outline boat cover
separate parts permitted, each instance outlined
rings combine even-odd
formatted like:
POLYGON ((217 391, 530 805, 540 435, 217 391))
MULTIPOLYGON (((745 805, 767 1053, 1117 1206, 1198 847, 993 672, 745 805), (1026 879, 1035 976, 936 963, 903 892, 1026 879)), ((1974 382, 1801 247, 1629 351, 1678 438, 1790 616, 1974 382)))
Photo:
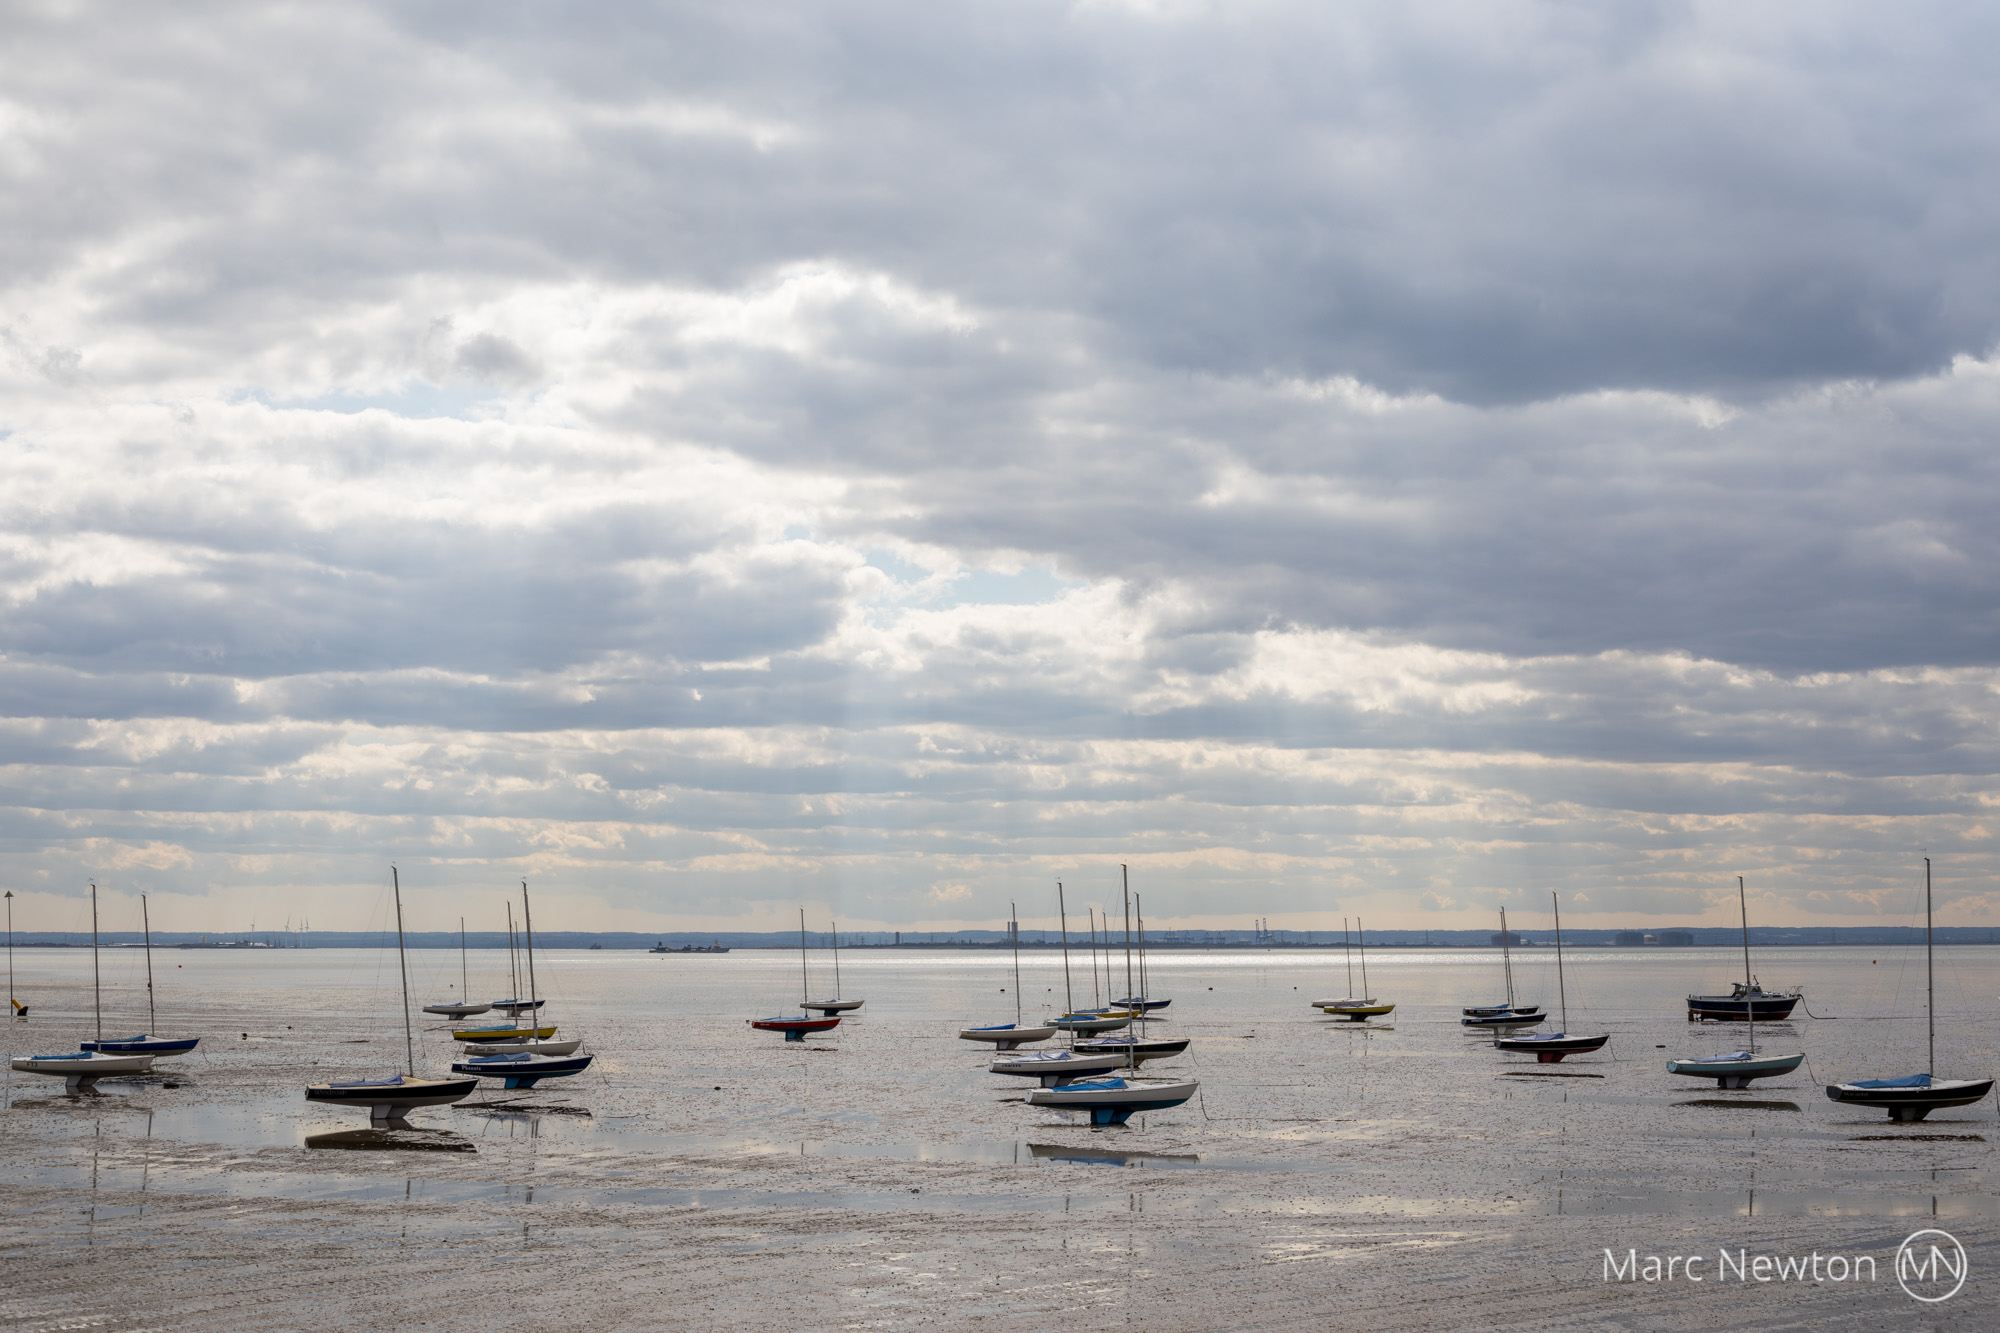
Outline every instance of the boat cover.
POLYGON ((1931 1076, 1927 1074, 1919 1074, 1897 1079, 1873 1080, 1857 1080, 1845 1086, 1864 1089, 1928 1088, 1931 1084, 1931 1076))
POLYGON ((334 1082, 329 1084, 329 1088, 348 1088, 401 1086, 404 1082, 403 1076, 397 1075, 385 1079, 373 1080, 361 1080, 345 1082, 334 1082))
POLYGON ((74 1053, 54 1055, 37 1055, 28 1058, 35 1060, 47 1060, 51 1061, 66 1060, 89 1060, 91 1057, 89 1053, 79 1051, 74 1053))
POLYGON ((1115 1078, 1106 1080, 1080 1081, 1070 1083, 1057 1090, 1064 1093, 1084 1091, 1112 1091, 1125 1089, 1127 1085, 1124 1080, 1115 1078))

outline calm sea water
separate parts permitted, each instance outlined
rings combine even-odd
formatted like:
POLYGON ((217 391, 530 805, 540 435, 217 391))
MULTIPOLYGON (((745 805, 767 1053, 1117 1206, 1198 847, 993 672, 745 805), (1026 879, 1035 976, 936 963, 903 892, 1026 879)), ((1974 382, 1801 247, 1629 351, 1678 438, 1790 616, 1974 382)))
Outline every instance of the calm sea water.
MULTIPOLYGON (((1014 1019, 1013 959, 1001 950, 851 950, 840 955, 842 990, 867 1006, 833 1033, 800 1046, 746 1028, 746 1018, 797 1010, 798 954, 659 955, 604 951, 538 952, 535 969, 549 1019, 599 1053, 588 1074, 520 1094, 484 1093, 468 1108, 419 1112, 411 1132, 371 1137, 360 1114, 305 1104, 305 1082, 386 1073, 405 1063, 396 954, 372 951, 154 951, 160 1033, 203 1037, 200 1051, 145 1080, 106 1081, 102 1097, 66 1098, 54 1081, 8 1073, 0 1124, 12 1145, 0 1181, 146 1179, 151 1188, 267 1190, 336 1190, 424 1187, 494 1198, 531 1185, 575 1197, 731 1202, 827 1200, 858 1210, 909 1207, 909 1197, 827 1173, 841 1162, 957 1162, 987 1168, 953 1186, 967 1208, 1080 1206, 1073 1185, 1054 1190, 1051 1165, 1143 1166, 1162 1207, 1451 1215, 1554 1213, 1993 1217, 1990 1153, 2000 1109, 1991 1101, 1908 1127, 1825 1100, 1822 1083, 1925 1069, 1925 980, 1922 950, 1760 949, 1755 971, 1766 984, 1803 986, 1807 1004, 1793 1021, 1760 1029, 1760 1047, 1804 1050, 1807 1068, 1738 1093, 1666 1074, 1665 1059, 1737 1049, 1743 1028, 1688 1025, 1683 996, 1726 989, 1743 963, 1733 950, 1570 951, 1564 958, 1570 1029, 1610 1032, 1606 1051, 1551 1067, 1499 1052, 1457 1026, 1458 1008, 1501 996, 1500 956, 1488 950, 1371 951, 1368 991, 1398 1008, 1390 1019, 1363 1027, 1324 1020, 1306 1002, 1350 990, 1339 951, 1164 953, 1149 959, 1150 991, 1174 1001, 1157 1031, 1195 1039, 1188 1055, 1146 1070, 1201 1079, 1197 1101, 1100 1132, 1024 1103, 1025 1087, 985 1072, 985 1049, 955 1039, 959 1026, 1014 1019)), ((2000 947, 1938 949, 1938 1073, 1960 1077, 1999 1073, 2000 947)), ((11 1055, 67 1048, 94 1030, 89 950, 16 950, 13 984, 32 1014, 5 1027, 11 1055)), ((142 953, 121 948, 101 954, 106 1033, 145 1027, 142 953)), ((1065 984, 1059 954, 1024 953, 1019 999, 1029 1020, 1061 1007, 1065 984)), ((460 955, 431 949, 408 955, 414 1004, 457 998, 460 955)), ((1553 950, 1516 951, 1517 990, 1558 1009, 1553 950)), ((413 1041, 418 1072, 442 1073, 455 1046, 436 1020, 416 1014, 413 1041)), ((476 1000, 510 989, 506 954, 475 950, 466 967, 476 1000)), ((1072 951, 1070 985, 1079 1005, 1094 999, 1086 951, 1072 951)), ((812 955, 814 994, 834 989, 827 954, 812 955)))

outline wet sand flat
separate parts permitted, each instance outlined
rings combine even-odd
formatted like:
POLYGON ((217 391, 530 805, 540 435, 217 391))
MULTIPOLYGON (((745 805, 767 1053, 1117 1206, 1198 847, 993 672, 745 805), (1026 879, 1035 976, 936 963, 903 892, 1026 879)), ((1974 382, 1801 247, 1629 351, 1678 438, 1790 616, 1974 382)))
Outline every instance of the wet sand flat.
MULTIPOLYGON (((1735 1093, 1665 1074, 1666 1056, 1729 1049, 1742 1030, 1690 1027, 1679 999, 1728 975, 1719 950, 1574 959, 1570 1026, 1611 1032, 1606 1051, 1551 1067, 1500 1054, 1456 1026, 1457 1006, 1490 998, 1495 961, 1475 951, 1370 955, 1371 989, 1399 1005, 1389 1022, 1354 1026, 1322 1019, 1305 1000, 1345 990, 1337 953, 1193 954, 1157 958, 1152 990, 1175 998, 1161 1031, 1194 1039, 1187 1056, 1149 1068, 1203 1080, 1196 1102, 1097 1131, 1029 1105, 955 1029, 1014 1016, 1008 959, 983 951, 856 952, 842 966, 867 1008, 826 1038, 789 1046, 743 1024, 796 998, 796 956, 552 955, 546 963, 551 1018, 602 1052, 582 1078, 417 1114, 410 1129, 376 1134, 359 1114, 305 1105, 304 1082, 381 1073, 404 1055, 391 969, 371 953, 176 956, 161 985, 162 1031, 204 1036, 197 1056, 83 1098, 19 1073, 7 1079, 0 1240, 7 1328, 267 1328, 379 1322, 397 1327, 706 1328, 1083 1328, 1614 1327, 1957 1326, 1990 1322, 2000 1216, 1989 1159, 2000 1130, 1992 1101, 1909 1127, 1825 1101, 1821 1082, 1902 1068, 1922 1041, 1921 984, 1860 950, 1770 951, 1766 979, 1804 982, 1814 1013, 1767 1034, 1807 1052, 1812 1068, 1735 1093), (1970 1251, 1972 1277, 1952 1302, 1921 1308, 1900 1290, 1887 1263, 1904 1235, 1936 1224, 1970 1251), (1874 1255, 1879 1281, 1714 1281, 1714 1254, 1874 1255), (1708 1283, 1605 1281, 1605 1252, 1710 1256, 1708 1283)), ((2000 950, 1958 949, 1942 972, 1941 1044, 1968 1073, 1995 1067, 1977 996, 2000 993, 2000 950)), ((88 956, 23 958, 35 1013, 9 1033, 15 1051, 89 1033, 88 956)), ((1023 964, 1028 1015, 1061 999, 1061 970, 1042 954, 1023 964)), ((412 955, 420 999, 437 998, 457 958, 412 955)), ((440 1072, 452 1046, 441 1028, 418 1028, 418 1063, 440 1072)), ((107 960, 107 1002, 134 1009, 123 959, 107 960)), ((1518 967, 1539 988, 1542 959, 1518 967)))

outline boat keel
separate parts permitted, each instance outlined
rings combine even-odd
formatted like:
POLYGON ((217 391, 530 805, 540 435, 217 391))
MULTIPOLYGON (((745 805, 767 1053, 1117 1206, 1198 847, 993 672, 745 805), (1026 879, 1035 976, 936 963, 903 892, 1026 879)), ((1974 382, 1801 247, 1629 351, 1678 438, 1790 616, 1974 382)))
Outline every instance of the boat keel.
POLYGON ((1563 1051, 1541 1051, 1537 1053, 1538 1063, 1560 1063, 1569 1052, 1563 1051))
POLYGON ((1121 1125, 1126 1123, 1132 1113, 1131 1108, 1105 1107, 1094 1107, 1090 1109, 1092 1126, 1121 1125))

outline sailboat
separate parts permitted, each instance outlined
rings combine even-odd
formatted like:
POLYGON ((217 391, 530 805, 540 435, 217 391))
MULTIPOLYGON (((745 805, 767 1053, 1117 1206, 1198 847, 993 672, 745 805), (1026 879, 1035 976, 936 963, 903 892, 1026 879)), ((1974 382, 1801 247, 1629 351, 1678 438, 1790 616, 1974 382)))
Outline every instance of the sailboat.
MULTIPOLYGON (((507 1089, 533 1088, 541 1079, 576 1075, 588 1068, 595 1057, 576 1054, 577 1041, 560 1042, 560 1051, 543 1046, 537 1038, 501 1050, 486 1050, 468 1055, 451 1066, 453 1073, 503 1079, 507 1089)), ((542 1003, 535 980, 531 906, 527 883, 524 879, 522 890, 527 949, 527 966, 530 998, 537 1007, 542 1003)))
MULTIPOLYGON (((1668 1060, 1667 1072, 1692 1077, 1714 1077, 1721 1088, 1746 1088, 1756 1078, 1787 1074, 1795 1071, 1804 1060, 1803 1053, 1759 1057, 1756 1052, 1754 1010, 1746 1006, 1748 1025, 1747 1049, 1716 1056, 1687 1060, 1668 1060)), ((1747 923, 1747 902, 1743 878, 1739 876, 1739 905, 1741 913, 1746 992, 1754 986, 1750 963, 1747 923)))
MULTIPOLYGON (((1140 1000, 1137 1007, 1124 1010, 1125 1015, 1137 1021, 1139 1028, 1111 1036, 1096 1036, 1073 1042, 1072 1050, 1080 1054, 1123 1054, 1131 1068, 1144 1061, 1171 1057, 1185 1052, 1191 1043, 1190 1038, 1159 1038, 1148 1035, 1151 1023, 1156 1020, 1152 1011, 1163 1008, 1170 1002, 1165 1000, 1150 1002, 1140 1000)), ((1131 901, 1138 923, 1140 993, 1147 991, 1143 906, 1140 895, 1132 894, 1131 901)))
POLYGON ((1167 1008, 1172 1003, 1171 999, 1148 999, 1151 994, 1147 969, 1147 959, 1142 901, 1140 895, 1133 894, 1131 899, 1138 918, 1138 942, 1139 982, 1138 993, 1112 1002, 1115 1008, 1137 1017, 1143 1017, 1149 1012, 1167 1008))
POLYGON ((522 1000, 520 993, 524 972, 518 962, 518 937, 509 900, 505 905, 509 954, 510 984, 514 998, 492 1001, 488 1007, 508 1014, 512 1021, 450 1030, 454 1039, 468 1044, 468 1053, 494 1054, 511 1052, 517 1043, 543 1041, 554 1036, 557 1025, 542 1023, 532 1016, 525 1025, 519 1016, 522 1011, 532 1014, 541 1007, 541 1000, 534 997, 522 1000))
MULTIPOLYGON (((1068 1033, 1113 1033, 1125 1027, 1132 1027, 1132 1012, 1121 1009, 1071 1009, 1065 1006, 1060 1019, 1050 1019, 1050 1023, 1068 1033)), ((1093 906, 1090 910, 1090 992, 1093 1000, 1098 996, 1098 912, 1093 906)), ((1104 991, 1110 991, 1110 942, 1107 938, 1104 953, 1104 991)), ((1106 915, 1106 935, 1110 935, 1110 915, 1106 915)), ((1126 976, 1126 989, 1132 989, 1132 979, 1126 976)), ((1068 991, 1068 983, 1064 983, 1064 991, 1068 991)))
MULTIPOLYGON (((455 1019, 467 1017, 488 1011, 492 1006, 488 1004, 458 1003, 445 1003, 423 1006, 423 1012, 455 1019)), ((461 979, 460 996, 469 996, 466 957, 466 935, 464 918, 461 916, 461 979)))
POLYGON ((1935 991, 1932 913, 1931 858, 1925 857, 1926 949, 1926 1000, 1928 1043, 1927 1072, 1898 1078, 1856 1081, 1826 1086, 1826 1095, 1834 1102, 1884 1108, 1892 1121, 1907 1123, 1922 1121, 1932 1110, 1969 1105, 1984 1099, 1993 1089, 1994 1079, 1946 1080, 1935 1077, 1935 991))
POLYGON ((1536 1054, 1539 1063, 1557 1063, 1570 1054, 1595 1052, 1609 1041, 1609 1034, 1579 1035, 1567 1033, 1566 988, 1564 983, 1559 908, 1556 894, 1552 892, 1551 897, 1555 923, 1555 946, 1563 1029, 1553 1032, 1536 1032, 1519 1035, 1496 1036, 1495 1047, 1503 1051, 1536 1054))
POLYGON ((408 1110, 455 1103, 470 1095, 478 1087, 476 1078, 439 1079, 416 1076, 414 1066, 414 1039, 411 1025, 407 965, 398 871, 392 864, 392 881, 396 914, 403 1015, 405 1020, 407 1076, 396 1073, 380 1079, 313 1084, 304 1090, 307 1101, 368 1109, 372 1121, 394 1123, 403 1120, 408 1110))
MULTIPOLYGON (((747 1020, 754 1030, 780 1032, 787 1042, 802 1042, 807 1034, 826 1031, 838 1026, 841 1020, 837 1015, 829 1014, 816 1018, 802 1014, 796 1017, 781 1015, 768 1018, 747 1020)), ((805 911, 801 908, 800 942, 801 956, 802 996, 810 996, 810 986, 807 968, 807 953, 805 911)))
POLYGON ((147 895, 141 894, 142 925, 144 932, 149 1027, 147 1033, 127 1038, 104 1039, 101 1035, 95 1040, 82 1043, 79 1048, 86 1052, 100 1052, 113 1055, 151 1055, 157 1059, 185 1054, 195 1049, 200 1038, 164 1038, 152 1035, 157 1026, 154 985, 150 941, 150 925, 147 895))
MULTIPOLYGON (((1348 998, 1314 1001, 1313 1005, 1325 1013, 1358 1022, 1392 1012, 1395 1006, 1378 1004, 1373 998, 1357 998, 1353 988, 1353 966, 1352 953, 1347 954, 1348 998)), ((1365 958, 1365 934, 1361 943, 1362 975, 1362 993, 1365 997, 1368 988, 1365 958)), ((1343 918, 1343 949, 1348 950, 1348 924, 1343 918)))
MULTIPOLYGON (((1044 1040, 1054 1035, 1058 1029, 1053 1025, 1026 1025, 1023 1014, 1020 974, 1018 916, 1017 904, 1010 902, 1010 932, 1013 948, 1013 976, 1017 1015, 1014 1023, 961 1029, 958 1035, 963 1040, 990 1042, 996 1051, 1012 1051, 1029 1042, 1044 1040)), ((1067 960, 1065 924, 1065 960, 1067 960)))
POLYGON ((840 998, 842 989, 840 982, 837 922, 831 922, 830 938, 836 985, 834 998, 815 1001, 808 999, 802 999, 802 1008, 827 1016, 852 1011, 862 1007, 864 1000, 840 998))
POLYGON ((1501 933, 1500 940, 1506 996, 1504 1004, 1462 1009, 1461 1025, 1472 1028, 1505 1030, 1534 1026, 1544 1021, 1541 1006, 1537 1004, 1517 1004, 1511 965, 1510 938, 1503 906, 1500 910, 1501 933))
MULTIPOLYGON (((11 1060, 10 1067, 15 1071, 65 1078, 65 1092, 74 1093, 94 1091, 96 1082, 107 1075, 146 1072, 156 1057, 151 1053, 113 1054, 99 1050, 81 1048, 76 1052, 22 1057, 11 1060)), ((91 881, 93 984, 96 1014, 96 1046, 103 1042, 101 975, 99 964, 97 886, 91 881)))

